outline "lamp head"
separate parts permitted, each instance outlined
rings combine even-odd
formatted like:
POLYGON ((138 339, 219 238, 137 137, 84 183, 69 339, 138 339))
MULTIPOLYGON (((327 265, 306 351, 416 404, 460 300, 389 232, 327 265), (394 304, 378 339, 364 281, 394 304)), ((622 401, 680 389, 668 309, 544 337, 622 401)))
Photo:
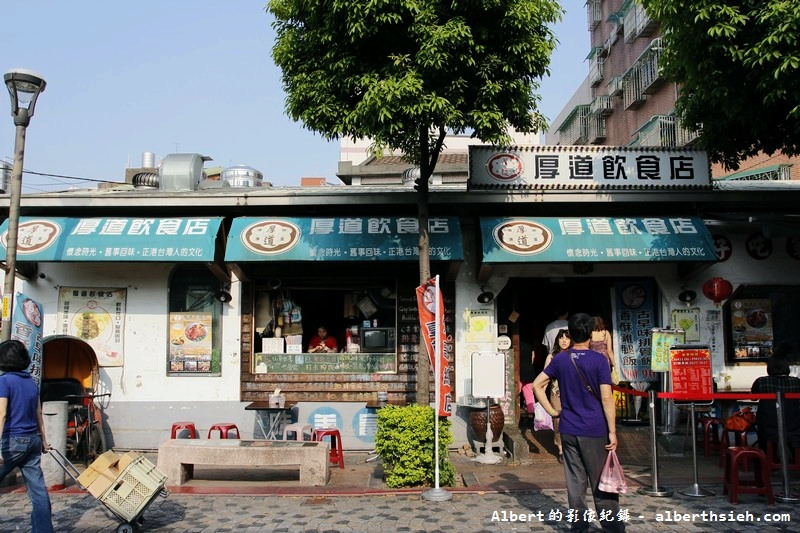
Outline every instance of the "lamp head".
POLYGON ((231 301, 232 299, 232 295, 227 291, 223 290, 215 291, 214 298, 217 300, 223 303, 227 303, 231 301))
POLYGON ((487 290, 482 285, 481 290, 482 292, 478 295, 477 300, 479 303, 484 304, 490 303, 494 298, 495 296, 493 292, 487 290))
POLYGON ((43 92, 46 86, 46 82, 42 76, 33 71, 25 69, 12 69, 4 74, 4 81, 10 94, 12 115, 14 118, 15 125, 27 126, 34 113, 35 104, 40 93, 43 92))

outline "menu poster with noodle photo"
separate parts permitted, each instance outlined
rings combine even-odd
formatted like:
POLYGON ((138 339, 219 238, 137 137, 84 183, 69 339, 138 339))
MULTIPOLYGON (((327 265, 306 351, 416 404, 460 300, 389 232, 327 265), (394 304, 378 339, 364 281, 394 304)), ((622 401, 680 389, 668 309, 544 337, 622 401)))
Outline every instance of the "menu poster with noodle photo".
POLYGON ((212 369, 212 314, 208 313, 170 313, 169 318, 170 327, 169 331, 170 343, 170 349, 168 367, 169 373, 209 373, 212 369))
POLYGON ((113 288, 91 288, 61 287, 59 291, 58 312, 58 330, 60 334, 70 335, 82 339, 92 347, 97 357, 100 366, 110 367, 123 365, 123 335, 126 309, 127 289, 113 288))

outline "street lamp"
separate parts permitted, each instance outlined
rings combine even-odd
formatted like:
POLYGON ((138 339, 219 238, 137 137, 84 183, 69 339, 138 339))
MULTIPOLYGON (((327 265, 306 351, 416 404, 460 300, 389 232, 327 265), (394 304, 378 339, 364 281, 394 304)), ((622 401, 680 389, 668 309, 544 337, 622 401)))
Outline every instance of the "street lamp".
POLYGON ((0 332, 0 340, 10 340, 11 328, 11 318, 15 288, 17 244, 25 141, 26 129, 34 112, 35 104, 40 93, 44 91, 46 83, 43 77, 32 71, 24 69, 12 69, 3 76, 11 98, 11 111, 16 128, 15 147, 10 189, 6 251, 6 262, 2 309, 2 332, 0 332))

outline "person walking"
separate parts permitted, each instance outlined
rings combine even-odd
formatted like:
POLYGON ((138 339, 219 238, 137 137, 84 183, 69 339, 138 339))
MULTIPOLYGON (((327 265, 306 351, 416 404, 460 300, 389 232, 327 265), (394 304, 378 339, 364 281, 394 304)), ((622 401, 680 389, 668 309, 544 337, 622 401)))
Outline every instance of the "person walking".
POLYGON ((0 377, 0 450, 2 454, 0 461, 0 481, 15 468, 19 468, 26 486, 27 492, 32 505, 31 522, 33 533, 53 533, 50 501, 41 467, 41 455, 50 449, 46 441, 38 388, 31 375, 27 370, 30 364, 30 357, 24 344, 16 339, 0 343, 0 369, 3 373, 0 377))
POLYGON ((560 417, 560 429, 564 459, 564 467, 570 512, 575 513, 576 522, 572 525, 572 531, 589 531, 597 521, 606 532, 623 532, 626 526, 619 515, 619 495, 598 490, 599 480, 608 452, 617 449, 617 440, 615 422, 615 410, 611 386, 610 368, 605 356, 589 348, 592 328, 592 317, 584 313, 578 313, 569 318, 568 327, 573 346, 555 356, 551 362, 535 380, 533 386, 536 398, 553 417, 560 417), (550 382, 555 379, 559 382, 561 409, 560 413, 554 408, 547 397, 546 390, 550 382), (591 487, 596 514, 588 512, 585 497, 586 487, 591 487))

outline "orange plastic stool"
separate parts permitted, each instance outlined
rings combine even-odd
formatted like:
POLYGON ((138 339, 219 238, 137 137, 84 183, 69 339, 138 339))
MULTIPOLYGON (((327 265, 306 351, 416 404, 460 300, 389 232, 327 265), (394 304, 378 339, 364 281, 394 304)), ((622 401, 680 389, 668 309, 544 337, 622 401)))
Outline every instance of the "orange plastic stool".
POLYGON ((330 461, 334 464, 338 464, 341 469, 345 469, 344 462, 342 444, 340 433, 338 429, 334 428, 322 428, 318 429, 314 429, 312 433, 312 440, 322 442, 323 438, 327 436, 330 437, 331 442, 330 455, 330 461))
POLYGON ((171 433, 171 439, 177 439, 182 431, 188 432, 188 437, 185 438, 196 439, 196 430, 194 422, 188 421, 182 421, 180 422, 176 422, 172 424, 171 433))
POLYGON ((772 489, 770 476, 771 470, 768 465, 766 456, 761 449, 747 446, 727 447, 725 455, 725 470, 723 490, 723 494, 728 494, 731 504, 737 504, 739 493, 745 493, 762 494, 766 496, 768 504, 773 505, 775 501, 772 489), (739 480, 739 465, 754 462, 754 480, 739 480))
POLYGON ((236 438, 239 439, 240 435, 238 428, 235 423, 218 423, 210 426, 207 438, 211 438, 212 431, 219 431, 219 437, 223 439, 229 439, 228 435, 229 431, 236 431, 236 438))
POLYGON ((722 443, 719 434, 719 430, 724 427, 721 418, 710 416, 699 416, 697 423, 702 426, 702 433, 697 435, 697 443, 703 447, 704 455, 706 457, 710 456, 711 450, 722 450, 722 443))

